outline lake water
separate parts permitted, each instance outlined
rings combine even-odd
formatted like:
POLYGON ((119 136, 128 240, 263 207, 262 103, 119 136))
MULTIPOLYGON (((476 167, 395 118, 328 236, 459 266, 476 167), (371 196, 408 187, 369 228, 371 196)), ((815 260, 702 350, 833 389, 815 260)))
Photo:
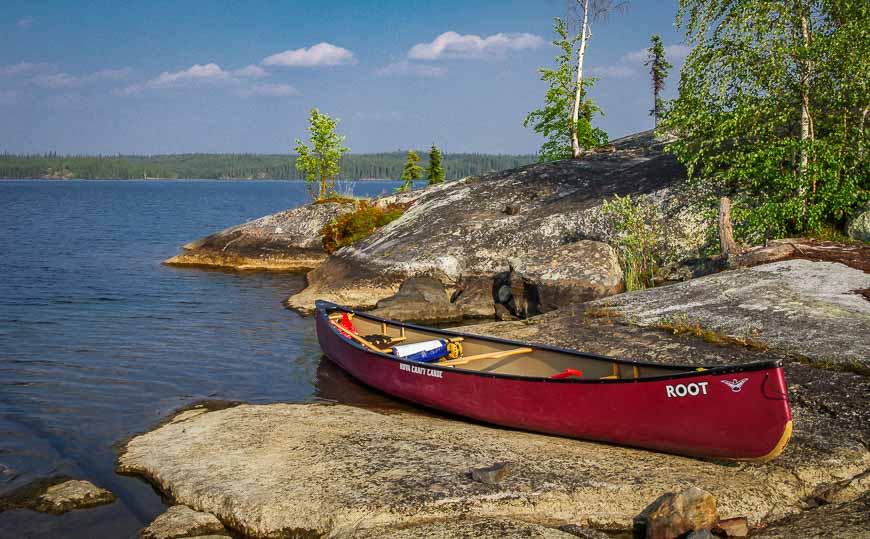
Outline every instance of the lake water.
MULTIPOLYGON (((30 181, 0 181, 0 495, 35 479, 60 474, 87 479, 114 492, 120 500, 112 505, 55 516, 24 510, 0 512, 0 538, 51 537, 132 537, 165 508, 159 496, 143 481, 113 473, 117 445, 132 435, 146 430, 174 410, 204 398, 259 402, 365 397, 359 388, 322 359, 311 321, 282 308, 281 300, 304 284, 300 275, 273 273, 241 273, 169 268, 160 262, 177 253, 182 244, 228 226, 303 203, 306 196, 304 183, 283 181, 30 181)), ((391 190, 398 182, 356 182, 354 194, 368 196, 391 190)))

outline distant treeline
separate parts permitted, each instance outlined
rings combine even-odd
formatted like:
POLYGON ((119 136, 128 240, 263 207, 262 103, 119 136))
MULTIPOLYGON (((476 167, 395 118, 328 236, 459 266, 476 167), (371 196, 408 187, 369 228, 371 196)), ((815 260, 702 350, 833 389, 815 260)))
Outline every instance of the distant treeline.
MULTIPOLYGON (((187 154, 142 156, 128 155, 106 156, 63 156, 51 153, 42 155, 0 155, 0 178, 16 179, 33 178, 128 179, 157 178, 232 179, 303 179, 302 175, 295 167, 295 156, 250 154, 187 154)), ((538 161, 535 155, 444 154, 444 166, 447 180, 478 175, 513 168, 538 161)), ((399 179, 407 156, 405 151, 373 154, 348 154, 342 158, 340 179, 348 180, 363 179, 399 179)), ((419 151, 424 158, 420 165, 425 167, 428 160, 428 152, 419 151)))

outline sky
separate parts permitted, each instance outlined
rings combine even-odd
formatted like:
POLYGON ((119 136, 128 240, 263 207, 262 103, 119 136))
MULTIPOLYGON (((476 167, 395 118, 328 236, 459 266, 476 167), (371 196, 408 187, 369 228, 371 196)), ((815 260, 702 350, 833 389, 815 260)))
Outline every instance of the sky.
MULTIPOLYGON (((501 0, 231 1, 3 0, 0 4, 0 152, 83 154, 249 153, 290 153, 295 138, 306 138, 307 116, 313 107, 340 119, 339 130, 353 153, 423 149, 435 143, 446 152, 535 153, 542 140, 522 123, 526 113, 544 104, 545 83, 539 80, 538 68, 555 66, 553 18, 565 14, 566 0, 501 0)), ((600 78, 590 93, 606 114, 595 122, 613 138, 652 128, 650 80, 643 62, 651 34, 660 33, 673 68, 665 96, 673 96, 680 66, 688 51, 675 24, 676 0, 632 1, 627 11, 593 22, 584 71, 600 78)))

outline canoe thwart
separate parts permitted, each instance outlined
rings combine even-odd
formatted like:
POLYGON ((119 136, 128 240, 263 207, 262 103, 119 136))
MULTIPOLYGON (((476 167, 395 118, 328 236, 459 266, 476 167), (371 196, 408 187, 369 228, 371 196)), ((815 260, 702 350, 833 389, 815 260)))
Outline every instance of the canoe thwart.
POLYGON ((436 365, 443 366, 451 366, 462 365, 472 361, 484 359, 499 359, 515 355, 530 353, 534 351, 532 348, 524 347, 504 351, 487 353, 463 357, 455 360, 439 363, 436 365))

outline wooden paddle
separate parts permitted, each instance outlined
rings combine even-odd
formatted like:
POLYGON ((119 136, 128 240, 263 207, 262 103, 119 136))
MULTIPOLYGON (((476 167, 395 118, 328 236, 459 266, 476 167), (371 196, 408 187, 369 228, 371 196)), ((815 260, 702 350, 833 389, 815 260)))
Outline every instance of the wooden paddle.
POLYGON ((530 353, 534 351, 532 348, 519 348, 498 352, 493 352, 469 356, 441 363, 435 363, 439 366, 451 366, 462 365, 472 361, 484 359, 499 359, 515 355, 530 353))
POLYGON ((338 329, 339 329, 342 334, 348 336, 357 342, 370 350, 378 352, 382 352, 382 350, 378 348, 367 340, 353 333, 346 328, 342 327, 340 324, 333 320, 330 320, 330 323, 338 329))

